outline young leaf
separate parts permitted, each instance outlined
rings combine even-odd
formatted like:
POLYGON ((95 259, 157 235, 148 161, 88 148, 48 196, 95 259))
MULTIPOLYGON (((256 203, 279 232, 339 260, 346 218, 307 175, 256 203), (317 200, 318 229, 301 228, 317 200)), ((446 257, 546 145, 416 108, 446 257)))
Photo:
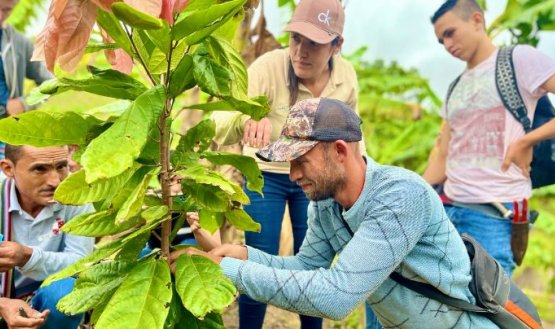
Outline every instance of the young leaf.
POLYGON ((206 111, 239 111, 249 116, 255 120, 259 120, 263 118, 268 114, 270 110, 266 96, 259 96, 251 99, 247 98, 243 99, 239 99, 232 97, 224 97, 224 100, 209 103, 190 105, 185 108, 198 109, 206 111))
POLYGON ((209 119, 204 119, 195 126, 189 129, 185 135, 181 138, 177 147, 172 157, 174 164, 178 163, 181 156, 187 152, 202 152, 208 149, 215 135, 216 128, 213 120, 209 119))
POLYGON ((179 40, 184 38, 188 45, 192 45, 201 41, 226 22, 242 8, 246 0, 234 0, 219 4, 208 6, 198 10, 193 11, 187 14, 175 24, 172 30, 172 36, 174 40, 179 40))
POLYGON ((225 216, 232 225, 241 230, 248 231, 256 232, 260 232, 261 228, 260 224, 256 222, 251 218, 249 214, 242 209, 236 208, 232 210, 225 213, 225 216))
POLYGON ((80 274, 76 281, 73 289, 71 293, 62 298, 57 305, 57 308, 65 314, 75 315, 97 307, 108 302, 116 290, 124 280, 127 273, 135 262, 111 261, 103 262, 88 269, 80 274))
POLYGON ((139 262, 128 275, 127 277, 114 294, 99 319, 95 328, 100 329, 106 328, 112 329, 116 323, 119 329, 159 328, 163 328, 169 309, 170 303, 172 299, 172 285, 169 266, 165 260, 150 258, 145 261, 139 262))
POLYGON ((222 97, 227 96, 231 96, 230 83, 231 75, 227 68, 216 63, 207 55, 194 54, 193 59, 194 64, 193 71, 193 75, 201 90, 213 96, 222 97))
POLYGON ((85 171, 82 169, 68 176, 57 188, 54 196, 56 200, 62 203, 70 205, 83 205, 87 203, 94 202, 110 198, 118 192, 138 169, 141 166, 135 163, 132 167, 121 174, 112 178, 100 180, 90 184, 87 184, 85 180, 85 171))
POLYGON ((134 100, 140 95, 144 93, 147 89, 144 84, 126 74, 120 72, 116 70, 109 69, 103 70, 91 66, 87 67, 93 76, 87 79, 78 80, 67 78, 61 78, 58 82, 58 87, 55 93, 59 94, 60 93, 69 90, 83 91, 103 96, 122 99, 134 100))
POLYGON ((135 159, 137 159, 147 140, 149 130, 155 125, 160 114, 163 110, 165 106, 165 100, 163 86, 158 86, 146 92, 137 98, 132 105, 111 127, 90 143, 81 160, 86 173, 86 180, 88 184, 100 179, 117 176, 132 166, 135 159))
POLYGON ((62 227, 61 231, 68 233, 82 236, 95 237, 101 237, 120 233, 132 228, 141 222, 141 218, 135 217, 120 224, 116 224, 116 213, 112 210, 105 210, 98 212, 78 215, 62 227))
POLYGON ((133 190, 129 195, 127 199, 121 206, 118 210, 116 217, 116 224, 121 225, 134 216, 138 214, 141 210, 143 203, 144 198, 149 184, 152 178, 157 172, 159 168, 155 167, 149 171, 149 173, 144 176, 142 180, 133 190))
POLYGON ((182 300, 184 306, 196 317, 203 317, 207 314, 214 311, 221 313, 223 309, 233 302, 236 291, 235 287, 231 281, 224 275, 220 266, 205 257, 197 256, 182 255, 177 259, 176 272, 176 289, 182 300))
POLYGON ((133 48, 128 36, 127 35, 120 22, 113 14, 103 10, 98 10, 98 14, 96 19, 98 24, 104 31, 108 33, 111 38, 116 42, 118 46, 122 48, 127 54, 132 55, 133 53, 133 48))
POLYGON ((201 158, 205 158, 216 165, 230 165, 236 168, 246 177, 247 187, 249 189, 261 193, 264 182, 262 174, 255 160, 251 157, 232 153, 218 152, 210 152, 206 151, 201 154, 201 158))
POLYGON ((170 49, 172 40, 171 37, 171 33, 169 25, 165 20, 162 20, 163 28, 159 29, 145 31, 149 38, 164 54, 168 54, 170 49))
POLYGON ((211 57, 219 64, 223 66, 228 67, 232 77, 231 82, 231 94, 237 98, 246 98, 247 96, 248 81, 247 72, 243 59, 237 50, 227 41, 223 39, 215 37, 208 37, 204 43, 211 57))
POLYGON ((146 30, 151 29, 161 29, 163 25, 161 20, 136 9, 129 5, 124 2, 114 2, 111 7, 113 12, 115 16, 126 24, 134 28, 146 30))
POLYGON ((176 68, 171 74, 171 78, 169 92, 172 98, 179 96, 183 92, 188 89, 192 88, 195 84, 193 72, 193 59, 191 55, 185 54, 179 63, 176 68))
POLYGON ((233 183, 220 173, 209 169, 200 164, 196 164, 178 172, 179 176, 186 178, 186 179, 195 181, 197 183, 211 185, 218 187, 225 192, 230 195, 234 194, 233 183))
POLYGON ((88 131, 102 123, 98 120, 91 117, 84 117, 72 112, 58 112, 30 111, 0 120, 0 139, 4 142, 16 145, 30 145, 38 147, 69 145, 67 144, 85 145, 88 131))

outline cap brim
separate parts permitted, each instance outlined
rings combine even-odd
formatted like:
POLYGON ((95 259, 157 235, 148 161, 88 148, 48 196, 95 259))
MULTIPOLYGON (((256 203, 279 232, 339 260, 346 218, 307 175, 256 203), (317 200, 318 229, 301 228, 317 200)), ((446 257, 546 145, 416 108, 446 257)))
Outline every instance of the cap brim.
POLYGON ((325 44, 329 43, 333 40, 338 37, 338 35, 330 33, 321 29, 313 24, 309 22, 298 21, 296 22, 292 22, 287 25, 284 31, 297 33, 317 43, 321 44, 325 44))
POLYGON ((318 141, 297 140, 282 136, 278 140, 270 144, 256 152, 257 157, 264 161, 271 162, 286 162, 291 161, 305 154, 317 145, 318 141))

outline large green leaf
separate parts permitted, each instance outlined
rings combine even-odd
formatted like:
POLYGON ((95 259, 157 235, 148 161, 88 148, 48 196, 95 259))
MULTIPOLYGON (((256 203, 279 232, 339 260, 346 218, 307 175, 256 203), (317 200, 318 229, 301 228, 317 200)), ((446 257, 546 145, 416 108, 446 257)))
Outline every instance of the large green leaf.
POLYGON ((215 135, 216 129, 214 121, 210 119, 204 119, 196 125, 188 130, 186 134, 181 138, 173 156, 174 164, 178 163, 182 153, 191 152, 202 152, 208 149, 215 135))
POLYGON ((107 261, 94 266, 81 273, 77 279, 71 293, 62 298, 57 305, 57 308, 64 313, 72 315, 83 313, 100 305, 107 303, 113 294, 123 281, 134 263, 121 261, 107 261))
POLYGON ((147 89, 144 84, 128 75, 115 70, 109 69, 104 70, 89 66, 88 69, 92 75, 90 78, 77 80, 68 78, 61 78, 57 80, 51 80, 48 85, 41 85, 40 92, 44 94, 58 94, 70 90, 83 91, 103 96, 121 99, 135 100, 140 95, 144 93, 147 89))
POLYGON ((207 230, 212 234, 223 225, 225 218, 224 213, 220 212, 213 212, 202 209, 198 211, 199 217, 199 223, 203 229, 207 230))
POLYGON ((254 221, 248 213, 242 209, 236 208, 232 210, 225 213, 225 216, 232 225, 241 230, 245 231, 260 232, 261 228, 260 224, 254 221))
POLYGON ((97 107, 89 108, 85 109, 80 113, 93 116, 100 120, 109 122, 113 122, 119 117, 130 107, 132 103, 128 100, 116 100, 116 101, 97 107))
POLYGON ((133 48, 131 43, 127 34, 121 25, 120 21, 111 13, 107 12, 103 10, 98 10, 96 20, 99 26, 110 35, 111 38, 116 42, 118 46, 125 50, 129 55, 133 54, 133 48))
POLYGON ((223 39, 214 37, 208 37, 204 43, 211 57, 215 59, 218 64, 228 67, 231 75, 231 94, 237 98, 246 98, 247 95, 248 81, 247 71, 243 60, 240 54, 231 44, 231 43, 223 39))
POLYGON ((190 195, 192 199, 194 199, 200 208, 216 212, 223 212, 228 210, 230 206, 230 196, 223 191, 217 187, 209 185, 198 184, 191 180, 182 180, 183 191, 190 195))
POLYGON ((184 305, 195 317, 203 317, 207 314, 214 311, 221 313, 223 309, 233 302, 236 291, 235 287, 231 281, 224 275, 220 266, 205 257, 197 256, 181 255, 177 260, 175 276, 176 276, 176 289, 181 298, 184 305))
MULTIPOLYGON (((163 74, 167 73, 168 67, 169 55, 161 50, 157 47, 152 53, 148 63, 151 73, 156 74, 163 74)), ((188 46, 183 42, 179 42, 175 47, 171 53, 171 61, 170 70, 175 70, 181 60, 185 55, 187 51, 188 46)), ((155 41, 151 39, 152 42, 157 45, 155 41)))
MULTIPOLYGON (((47 286, 51 283, 58 280, 72 276, 85 270, 96 264, 98 262, 115 254, 127 245, 132 243, 135 241, 123 241, 125 238, 120 238, 105 244, 99 247, 92 253, 86 256, 59 272, 48 277, 42 284, 42 286, 47 286)), ((142 245, 143 247, 147 237, 143 238, 142 245)))
POLYGON ((203 8, 189 13, 184 13, 182 20, 181 17, 172 30, 172 36, 174 40, 179 40, 183 38, 190 46, 201 41, 226 22, 238 12, 246 2, 246 0, 233 0, 203 8))
POLYGON ((208 55, 202 54, 194 54, 193 59, 194 64, 193 71, 193 75, 201 90, 213 96, 222 97, 231 95, 230 84, 232 76, 227 68, 214 62, 208 55))
POLYGON ((125 280, 116 291, 100 317, 95 328, 100 329, 106 328, 111 329, 116 325, 118 329, 140 329, 145 328, 154 329, 158 328, 162 329, 169 311, 169 306, 172 299, 172 285, 169 266, 167 262, 161 259, 150 258, 141 262, 134 267, 125 280))
POLYGON ((82 169, 68 176, 57 188, 54 196, 56 200, 62 203, 70 205, 83 205, 87 203, 94 202, 109 198, 118 192, 138 169, 140 165, 134 164, 131 168, 125 171, 120 175, 107 179, 98 180, 88 185, 85 180, 85 171, 82 169))
POLYGON ((0 140, 7 143, 15 145, 30 145, 38 147, 67 145, 71 144, 82 145, 86 144, 86 140, 87 134, 92 128, 101 124, 100 120, 90 117, 83 117, 75 113, 69 112, 57 113, 59 112, 30 111, 0 120, 0 140))
POLYGON ((234 194, 233 183, 227 179, 224 175, 218 172, 209 169, 200 164, 195 164, 197 165, 191 166, 184 170, 178 171, 179 176, 185 179, 194 181, 197 183, 211 185, 218 187, 225 192, 230 195, 234 194))
POLYGON ((259 192, 261 194, 264 183, 262 174, 255 160, 251 157, 241 155, 232 153, 218 152, 210 152, 206 151, 201 154, 201 157, 206 159, 216 165, 230 165, 238 169, 246 178, 247 184, 247 188, 253 191, 259 192))
POLYGON ((173 329, 223 329, 225 328, 222 317, 221 315, 215 312, 207 314, 202 320, 197 318, 190 312, 186 309, 184 309, 180 320, 173 329))
POLYGON ((175 70, 171 73, 169 93, 172 98, 179 96, 183 92, 188 89, 192 88, 195 84, 193 72, 193 59, 191 55, 185 54, 177 66, 175 70))
POLYGON ((68 233, 82 236, 97 237, 101 237, 116 234, 127 230, 135 226, 141 222, 141 218, 135 217, 120 224, 116 222, 116 213, 112 210, 104 210, 94 213, 82 214, 74 218, 62 227, 62 231, 68 233))
POLYGON ((141 217, 147 221, 147 222, 151 222, 162 218, 168 214, 169 210, 167 206, 165 205, 162 205, 158 206, 154 206, 149 208, 145 210, 141 213, 141 217))
POLYGON ((147 141, 149 130, 155 126, 158 118, 165 106, 165 100, 164 91, 162 86, 158 86, 146 92, 140 96, 134 101, 132 106, 107 130, 94 140, 90 144, 81 159, 86 173, 86 182, 91 183, 99 179, 114 177, 120 174, 132 166, 134 161, 140 154, 142 149, 147 141))
POLYGON ((259 120, 263 118, 268 114, 270 110, 267 97, 265 96, 259 96, 251 99, 247 98, 245 99, 239 99, 232 97, 224 97, 223 100, 202 104, 187 105, 186 108, 194 109, 198 109, 206 111, 239 111, 250 116, 255 120, 259 120))
POLYGON ((114 2, 111 7, 113 12, 115 16, 126 24, 134 28, 146 30, 153 29, 161 29, 163 26, 162 21, 143 12, 138 10, 124 2, 114 2))
POLYGON ((135 186, 131 193, 129 195, 127 199, 121 206, 118 210, 116 217, 116 224, 120 225, 136 215, 141 211, 143 203, 144 198, 150 182, 154 175, 156 175, 159 169, 160 168, 154 167, 147 174, 143 176, 142 180, 139 184, 135 186))

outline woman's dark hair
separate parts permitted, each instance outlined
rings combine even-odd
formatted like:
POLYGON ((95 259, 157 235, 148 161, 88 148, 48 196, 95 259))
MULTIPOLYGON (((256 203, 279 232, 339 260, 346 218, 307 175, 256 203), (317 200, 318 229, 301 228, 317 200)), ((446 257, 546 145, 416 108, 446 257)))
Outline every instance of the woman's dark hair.
MULTIPOLYGON (((288 71, 288 78, 289 86, 288 86, 290 97, 290 101, 289 106, 293 106, 297 101, 299 89, 298 83, 299 84, 298 78, 295 73, 292 65, 291 60, 289 60, 288 71)), ((333 56, 331 56, 328 62, 328 65, 330 72, 333 70, 333 56)), ((339 36, 330 42, 332 46, 336 46, 339 42, 339 36)))

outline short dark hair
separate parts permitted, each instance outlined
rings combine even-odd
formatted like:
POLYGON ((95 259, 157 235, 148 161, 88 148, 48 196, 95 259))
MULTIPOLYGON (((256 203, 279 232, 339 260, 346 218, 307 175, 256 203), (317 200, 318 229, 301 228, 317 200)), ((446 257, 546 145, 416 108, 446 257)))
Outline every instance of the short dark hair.
POLYGON ((483 10, 477 2, 476 0, 446 0, 433 15, 431 19, 432 24, 435 24, 438 19, 448 12, 451 11, 459 17, 464 20, 468 20, 473 12, 479 12, 483 14, 483 10))
POLYGON ((23 150, 22 151, 23 145, 16 145, 6 144, 5 147, 5 158, 13 162, 14 164, 21 158, 23 150))

